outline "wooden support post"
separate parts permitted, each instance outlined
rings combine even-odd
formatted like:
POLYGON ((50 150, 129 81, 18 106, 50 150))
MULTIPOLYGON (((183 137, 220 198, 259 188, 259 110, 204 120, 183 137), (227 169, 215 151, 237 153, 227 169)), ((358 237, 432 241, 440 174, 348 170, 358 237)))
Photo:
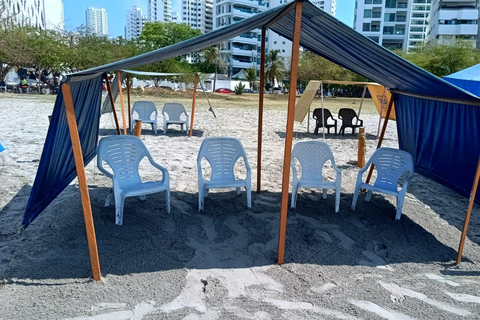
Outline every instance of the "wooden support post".
POLYGON ((301 31, 302 10, 303 2, 297 1, 295 4, 295 20, 292 47, 290 83, 286 131, 283 170, 282 189, 281 210, 279 234, 278 255, 278 264, 284 264, 285 247, 288 206, 289 180, 291 155, 292 149, 293 131, 296 95, 297 77, 298 71, 299 51, 301 31))
POLYGON ((117 75, 119 90, 119 94, 121 105, 122 116, 123 122, 123 127, 124 135, 127 135, 126 126, 126 120, 124 104, 122 87, 121 74, 120 70, 119 72, 118 70, 117 75))
POLYGON ((461 261, 462 256, 466 237, 470 219, 473 208, 474 203, 480 178, 480 156, 479 159, 477 166, 474 180, 470 197, 469 204, 465 219, 458 251, 457 256, 456 264, 458 265, 461 261))
POLYGON ((365 127, 361 127, 360 129, 359 127, 358 140, 358 157, 357 164, 359 168, 363 168, 365 165, 365 152, 366 140, 365 127))
POLYGON ((106 85, 110 101, 113 114, 117 131, 118 136, 119 135, 121 134, 119 125, 118 118, 116 112, 116 108, 115 110, 113 95, 111 89, 110 83, 108 78, 108 74, 107 76, 106 73, 104 78, 106 82, 106 85))
POLYGON ((358 124, 361 113, 363 103, 367 88, 367 85, 364 85, 364 89, 362 95, 361 101, 359 107, 356 123, 357 126, 358 124))
POLYGON ((62 85, 62 90, 66 112, 75 164, 78 178, 79 187, 80 191, 85 223, 92 270, 94 280, 98 281, 101 280, 101 274, 94 226, 91 206, 86 177, 80 139, 77 124, 76 118, 70 86, 67 82, 62 85))
POLYGON ((131 108, 130 91, 130 80, 129 75, 128 73, 126 78, 127 80, 127 92, 128 110, 128 129, 131 130, 131 108))
POLYGON ((142 123, 142 121, 140 120, 136 120, 134 128, 134 130, 133 134, 139 138, 141 137, 142 123))
POLYGON ((264 96, 265 74, 265 66, 266 44, 266 28, 265 25, 262 29, 261 57, 260 72, 259 102, 259 107, 258 130, 258 139, 257 154, 257 193, 261 193, 261 167, 262 153, 263 131, 263 124, 264 102, 264 96))
POLYGON ((196 100, 197 89, 199 78, 198 74, 195 74, 194 88, 193 95, 192 105, 191 118, 189 137, 192 137, 193 133, 193 125, 195 112, 196 100))
MULTIPOLYGON (((379 140, 377 144, 377 149, 381 147, 384 137, 387 128, 388 122, 393 106, 395 95, 396 94, 392 93, 390 102, 389 103, 387 111, 385 120, 384 121, 381 133, 379 140)), ((371 164, 368 175, 366 181, 367 185, 369 183, 372 175, 373 174, 374 166, 375 165, 371 164)))

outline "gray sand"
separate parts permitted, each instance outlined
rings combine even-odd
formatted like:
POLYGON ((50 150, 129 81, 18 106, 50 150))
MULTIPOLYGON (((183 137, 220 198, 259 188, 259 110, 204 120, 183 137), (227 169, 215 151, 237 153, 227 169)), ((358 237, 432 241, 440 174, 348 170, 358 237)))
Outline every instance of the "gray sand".
MULTIPOLYGON (((210 136, 236 136, 243 142, 252 168, 252 186, 256 190, 257 109, 253 108, 235 109, 215 102, 216 120, 200 102, 195 119, 195 137, 189 138, 174 127, 165 135, 154 136, 146 125, 141 136, 155 160, 169 169, 171 179, 172 213, 165 213, 165 193, 148 196, 144 202, 135 197, 126 199, 123 227, 114 224, 114 206, 103 206, 112 181, 99 172, 94 160, 86 167, 103 278, 101 282, 92 281, 80 196, 76 179, 22 234, 18 233, 40 158, 53 104, 41 101, 36 96, 18 98, 14 95, 1 95, 0 100, 0 142, 9 149, 0 154, 0 274, 4 280, 0 288, 1 319, 401 319, 480 319, 480 209, 475 206, 461 266, 453 265, 468 200, 417 173, 409 185, 401 220, 395 222, 395 198, 375 193, 367 204, 362 194, 354 212, 350 208, 358 168, 348 162, 356 157, 357 141, 352 135, 326 137, 343 175, 340 213, 334 214, 334 197, 331 191, 325 200, 318 190, 300 190, 296 210, 289 210, 285 265, 276 265, 286 110, 269 110, 265 111, 262 193, 253 193, 253 210, 247 210, 245 192, 237 197, 233 190, 213 191, 205 201, 205 213, 198 213, 196 156, 202 140, 210 136)), ((367 130, 367 159, 375 150, 378 115, 363 115, 367 130)), ((306 124, 295 123, 294 141, 322 138, 305 132, 306 124)), ((101 136, 114 134, 112 115, 102 115, 101 136)), ((384 146, 398 147, 395 126, 394 121, 389 126, 384 146)), ((141 171, 148 179, 159 176, 154 169, 142 162, 141 171)))

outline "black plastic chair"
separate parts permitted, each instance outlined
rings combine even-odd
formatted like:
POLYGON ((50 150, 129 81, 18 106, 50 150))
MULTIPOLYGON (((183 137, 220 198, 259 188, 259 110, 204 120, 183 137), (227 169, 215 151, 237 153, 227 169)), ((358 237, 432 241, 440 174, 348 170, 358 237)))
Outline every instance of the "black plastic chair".
POLYGON ((322 108, 315 108, 313 112, 313 117, 316 121, 316 127, 314 133, 318 135, 318 129, 322 127, 327 129, 328 135, 330 132, 330 128, 332 128, 333 127, 335 131, 335 135, 337 135, 337 120, 333 118, 332 114, 331 114, 330 110, 324 108, 323 113, 324 117, 322 117, 322 108), (329 125, 328 120, 330 117, 334 123, 329 125))
POLYGON ((355 133, 356 128, 362 127, 363 125, 363 120, 359 119, 355 111, 355 110, 348 108, 343 108, 338 111, 338 116, 342 121, 342 125, 340 129, 340 132, 343 136, 345 132, 345 128, 352 128, 352 135, 356 134, 355 133), (358 121, 354 121, 355 117, 358 121), (359 124, 356 123, 358 122, 359 124))

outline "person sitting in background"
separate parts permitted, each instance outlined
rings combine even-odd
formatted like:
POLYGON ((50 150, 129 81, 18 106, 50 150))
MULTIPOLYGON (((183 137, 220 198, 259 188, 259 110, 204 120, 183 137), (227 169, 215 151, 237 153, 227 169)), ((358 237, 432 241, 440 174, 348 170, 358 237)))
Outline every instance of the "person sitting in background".
POLYGON ((25 93, 27 92, 29 87, 28 82, 25 78, 26 77, 22 77, 20 83, 19 88, 19 92, 22 93, 22 92, 25 93))

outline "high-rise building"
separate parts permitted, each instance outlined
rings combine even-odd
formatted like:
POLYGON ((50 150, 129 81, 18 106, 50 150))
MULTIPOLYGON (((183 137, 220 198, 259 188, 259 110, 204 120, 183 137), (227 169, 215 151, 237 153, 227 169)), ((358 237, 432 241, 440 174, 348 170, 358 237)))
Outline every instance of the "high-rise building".
POLYGON ((441 43, 445 43, 456 39, 460 39, 472 41, 472 46, 478 46, 479 33, 478 22, 479 18, 478 0, 463 0, 459 1, 451 0, 433 0, 432 7, 432 11, 427 29, 427 41, 437 41, 441 43))
POLYGON ((136 6, 133 6, 132 9, 128 10, 126 14, 125 38, 127 40, 133 40, 139 37, 142 33, 143 27, 147 21, 147 17, 142 15, 142 11, 140 7, 136 6))
POLYGON ((356 0, 355 5, 354 24, 354 28, 361 33, 383 46, 390 49, 400 49, 407 51, 424 42, 428 19, 431 9, 431 0, 356 0))
POLYGON ((86 28, 87 34, 91 35, 95 35, 100 37, 103 36, 108 36, 108 18, 107 14, 106 9, 102 8, 88 7, 86 14, 86 28))
POLYGON ((151 22, 157 21, 166 22, 172 22, 172 0, 148 0, 148 21, 151 22))
POLYGON ((178 13, 180 12, 172 11, 172 22, 175 23, 179 24, 182 23, 181 15, 178 13))
POLYGON ((29 25, 41 29, 51 29, 60 31, 64 31, 64 12, 62 0, 3 0, 2 3, 4 7, 1 13, 3 19, 6 25, 15 25, 24 26, 29 25))
MULTIPOLYGON (((288 64, 291 56, 292 42, 288 40, 269 30, 268 33, 268 41, 267 45, 268 51, 279 50, 280 54, 284 59, 284 62, 288 64)), ((312 4, 332 15, 335 16, 336 10, 336 0, 311 0, 312 4)), ((275 7, 291 1, 292 0, 269 0, 270 7, 275 7)))
POLYGON ((202 33, 206 33, 211 31, 213 27, 213 0, 182 0, 182 23, 189 25, 194 29, 201 30, 202 33))

